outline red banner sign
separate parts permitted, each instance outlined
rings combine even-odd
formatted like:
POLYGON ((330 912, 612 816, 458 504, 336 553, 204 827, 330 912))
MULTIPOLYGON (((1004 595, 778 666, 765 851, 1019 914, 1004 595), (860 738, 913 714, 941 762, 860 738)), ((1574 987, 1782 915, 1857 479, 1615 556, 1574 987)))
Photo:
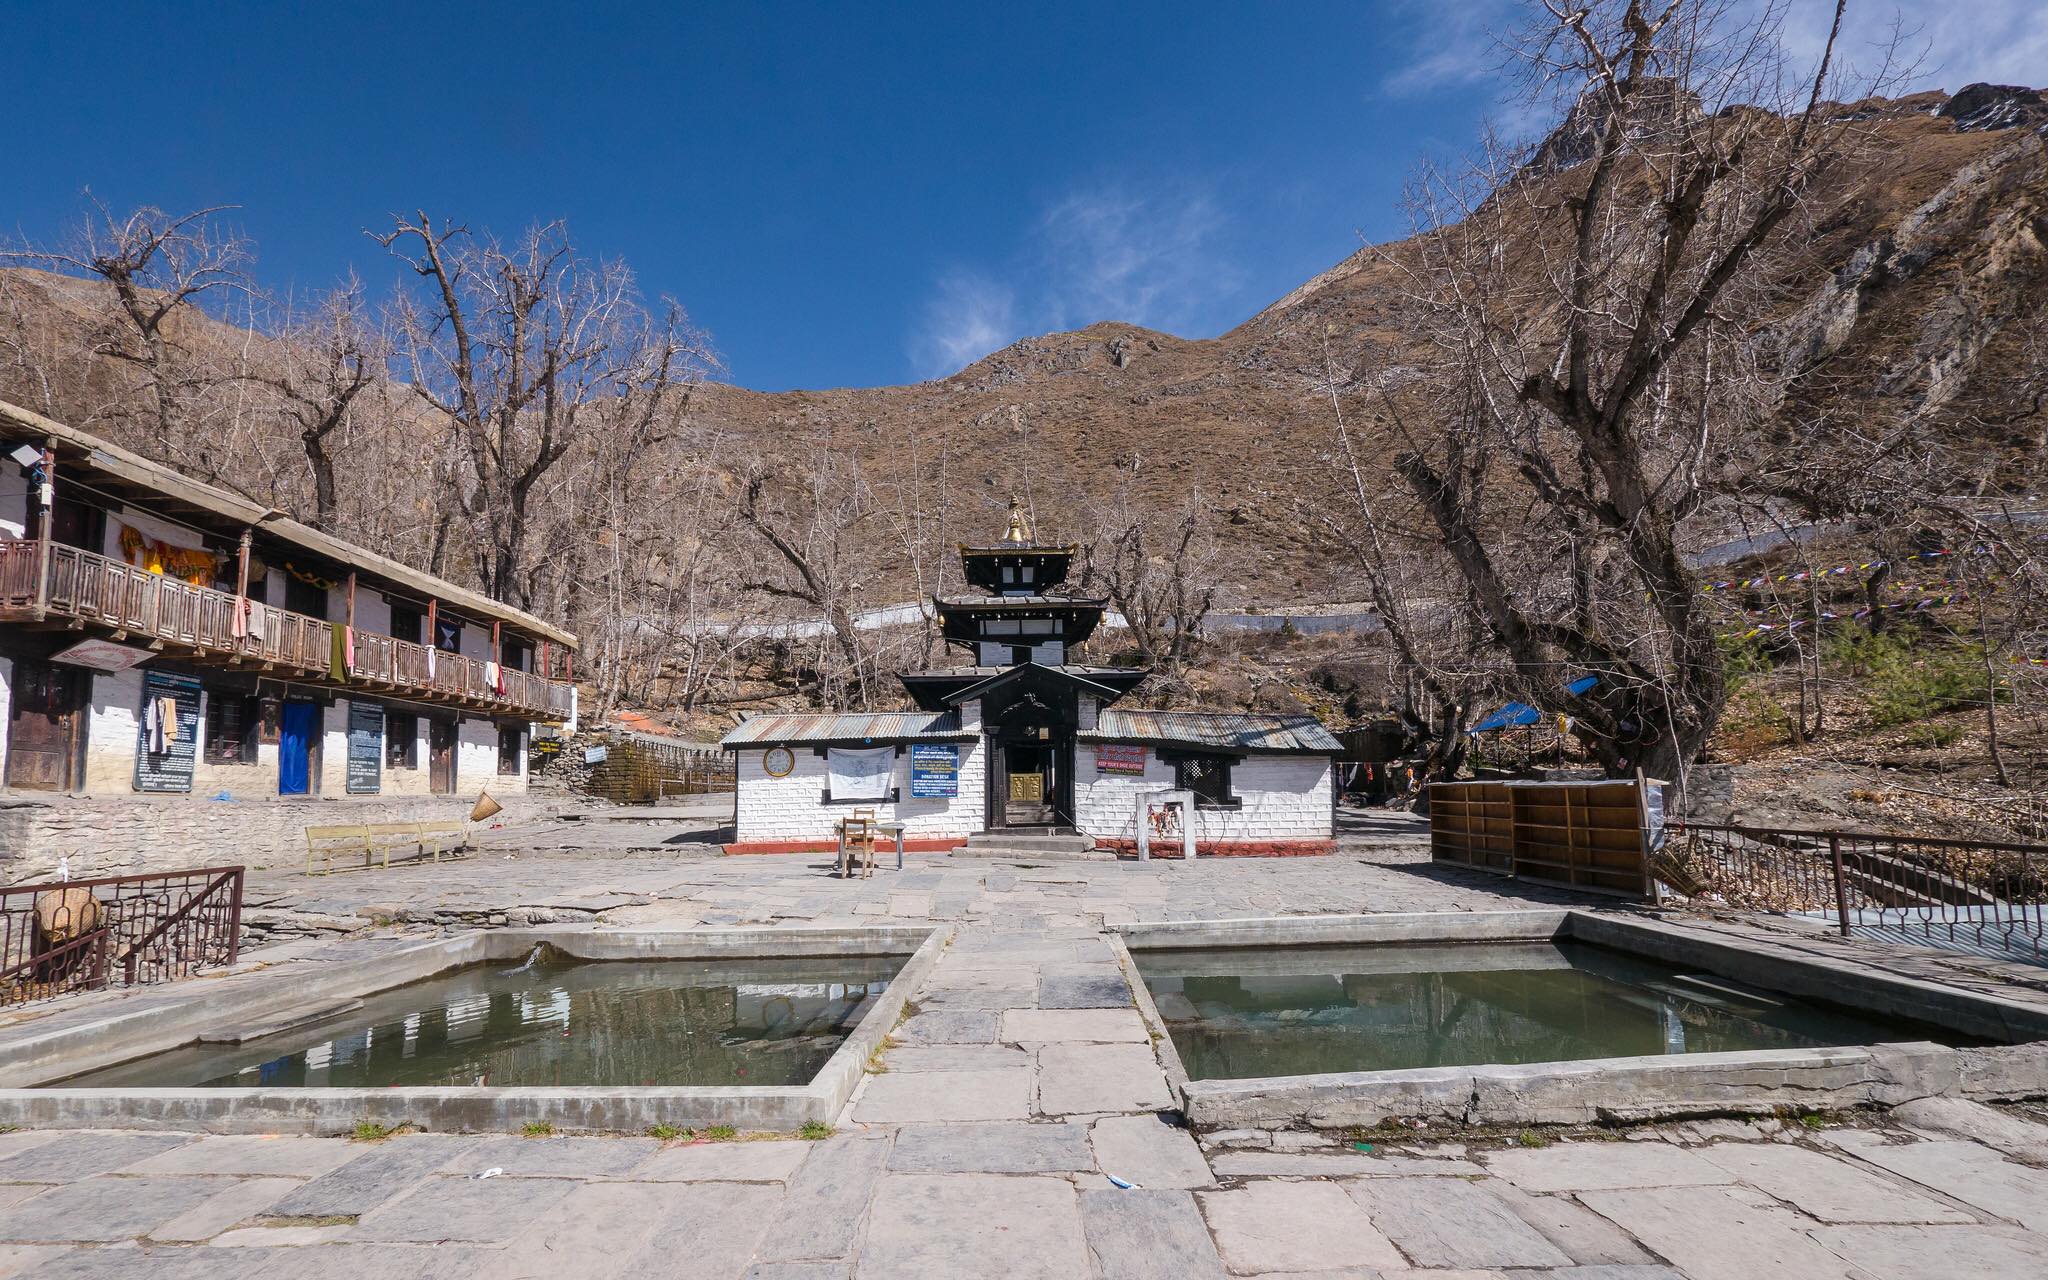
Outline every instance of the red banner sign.
POLYGON ((1096 767, 1099 774, 1113 774, 1141 775, 1145 772, 1147 748, 1137 745, 1113 744, 1102 744, 1095 747, 1096 767))

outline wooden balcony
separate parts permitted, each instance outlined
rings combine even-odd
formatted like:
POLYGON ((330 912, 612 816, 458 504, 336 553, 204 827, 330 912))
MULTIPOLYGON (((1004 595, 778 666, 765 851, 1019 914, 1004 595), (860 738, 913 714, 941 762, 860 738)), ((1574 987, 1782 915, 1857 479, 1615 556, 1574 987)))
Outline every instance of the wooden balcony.
POLYGON ((501 689, 493 686, 486 662, 377 634, 354 631, 352 653, 339 653, 341 626, 268 605, 255 604, 249 634, 235 635, 235 595, 147 571, 95 553, 53 542, 48 548, 47 589, 38 600, 37 571, 42 545, 31 539, 0 539, 0 620, 31 621, 40 602, 44 619, 69 623, 76 630, 90 624, 112 631, 112 639, 142 643, 202 660, 289 670, 293 678, 340 687, 362 687, 408 699, 456 704, 475 710, 551 722, 565 721, 574 707, 572 685, 522 671, 504 670, 501 689))

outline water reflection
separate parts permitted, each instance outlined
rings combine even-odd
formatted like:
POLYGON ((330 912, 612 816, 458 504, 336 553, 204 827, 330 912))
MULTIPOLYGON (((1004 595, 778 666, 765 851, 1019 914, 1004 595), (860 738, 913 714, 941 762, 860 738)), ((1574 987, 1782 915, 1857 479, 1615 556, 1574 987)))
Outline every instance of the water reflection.
POLYGON ((240 1045, 197 1045, 66 1081, 67 1086, 299 1087, 303 1086, 780 1085, 808 1083, 901 968, 902 957, 836 957, 733 962, 537 963, 527 967, 477 966, 370 997, 363 1007, 331 1022, 240 1045))
POLYGON ((1213 1079, 1859 1044, 1943 1038, 1943 1033, 1913 1024, 1879 1021, 1601 948, 1569 943, 1249 949, 1141 953, 1137 962, 1191 1079, 1213 1079))

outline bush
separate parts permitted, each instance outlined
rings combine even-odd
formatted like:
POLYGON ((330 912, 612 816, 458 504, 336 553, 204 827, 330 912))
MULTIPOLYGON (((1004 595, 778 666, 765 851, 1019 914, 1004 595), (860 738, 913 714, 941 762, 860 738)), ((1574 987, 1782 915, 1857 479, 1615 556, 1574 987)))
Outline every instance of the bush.
POLYGON ((1731 696, 1737 694, 1753 679, 1770 673, 1775 668, 1775 661, 1760 636, 1746 636, 1732 635, 1722 637, 1720 644, 1727 690, 1731 696))
POLYGON ((1981 646, 1916 641, 1908 632, 1871 633, 1848 627, 1830 639, 1825 658, 1839 668, 1867 680, 1871 721, 1880 728, 1912 723, 1940 713, 1966 708, 1981 701, 1984 691, 1981 646))

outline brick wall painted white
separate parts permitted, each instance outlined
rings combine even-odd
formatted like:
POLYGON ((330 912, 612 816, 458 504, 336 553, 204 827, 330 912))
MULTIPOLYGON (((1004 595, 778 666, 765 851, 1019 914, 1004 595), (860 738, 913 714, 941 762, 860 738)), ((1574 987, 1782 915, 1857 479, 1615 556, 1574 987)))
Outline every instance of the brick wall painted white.
MULTIPOLYGON (((763 769, 764 748, 751 748, 738 751, 738 838, 741 842, 831 839, 834 821, 847 815, 854 806, 820 802, 828 781, 827 759, 807 746, 794 746, 795 767, 788 777, 772 778, 763 769)), ((911 798, 910 793, 910 753, 907 746, 895 759, 891 783, 902 797, 897 803, 876 803, 879 820, 905 823, 907 837, 965 836, 982 830, 985 824, 985 753, 980 742, 960 742, 959 795, 951 798, 911 798)))
MULTIPOLYGON (((456 795, 472 796, 485 788, 501 782, 497 769, 497 725, 494 721, 465 717, 458 723, 456 785, 456 795)), ((507 778, 502 780, 508 791, 518 784, 519 779, 507 778)))
POLYGON ((84 790, 99 793, 132 791, 139 729, 143 674, 139 668, 117 673, 94 673, 87 715, 84 790))
MULTIPOLYGON (((1325 756, 1267 754, 1247 756, 1233 763, 1231 789, 1242 802, 1241 810, 1200 809, 1196 813, 1197 840, 1252 840, 1329 839, 1333 834, 1331 761, 1325 756)), ((1137 798, 1140 793, 1172 789, 1175 769, 1148 746, 1144 775, 1103 774, 1096 770, 1091 744, 1077 744, 1077 822, 1082 831, 1099 839, 1135 839, 1137 798)))

